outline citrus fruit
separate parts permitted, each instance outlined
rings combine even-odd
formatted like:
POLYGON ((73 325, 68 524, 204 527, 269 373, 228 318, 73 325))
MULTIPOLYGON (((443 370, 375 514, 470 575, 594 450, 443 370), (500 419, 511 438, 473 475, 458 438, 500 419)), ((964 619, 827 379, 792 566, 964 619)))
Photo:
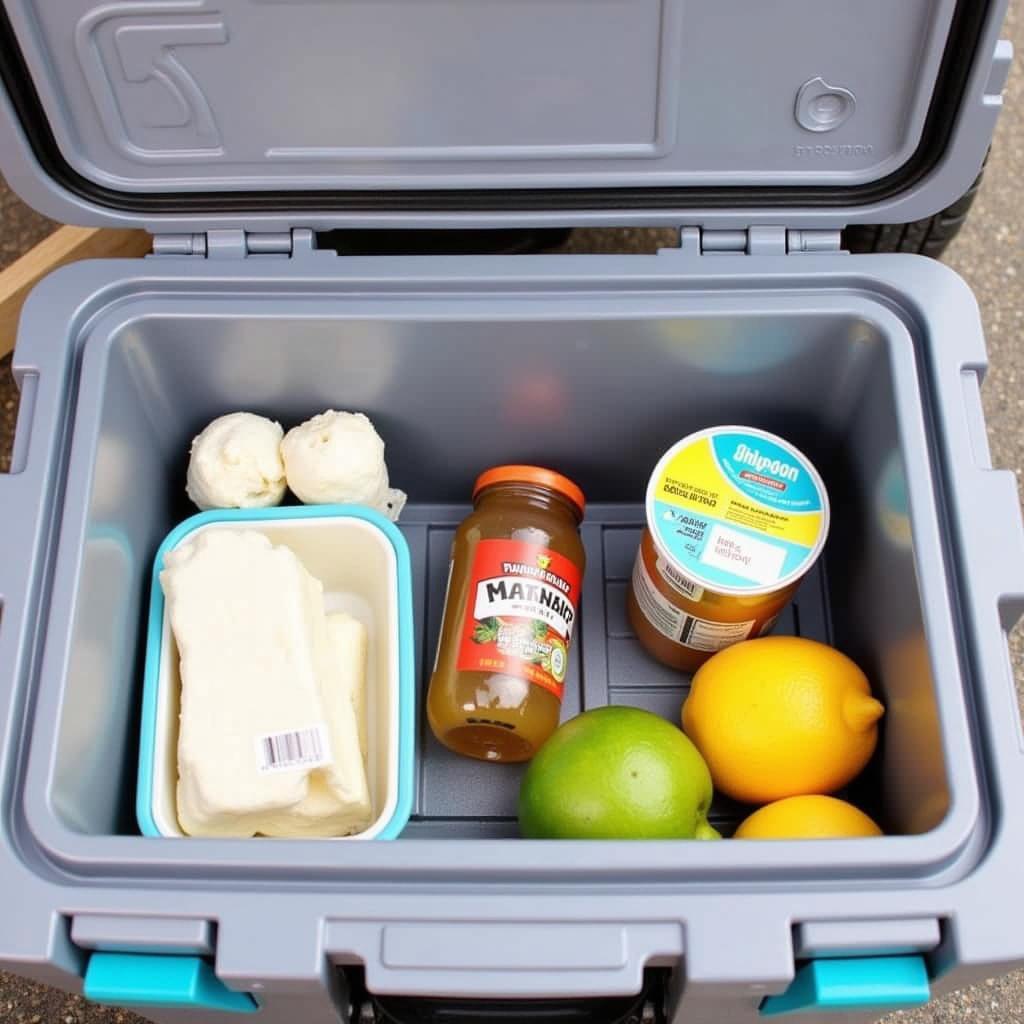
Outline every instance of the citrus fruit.
POLYGON ((706 818, 713 795, 709 770, 691 741, 676 726, 652 713, 632 707, 609 706, 590 710, 563 724, 540 749, 527 768, 520 791, 518 822, 525 838, 638 839, 701 839, 720 838, 706 818))
POLYGON ((882 832, 873 820, 853 805, 833 797, 821 795, 803 795, 782 799, 759 809, 744 820, 733 836, 738 839, 782 839, 849 838, 881 836, 882 832))
POLYGON ((714 654, 696 673, 682 711, 683 728, 707 761, 716 790, 743 802, 763 804, 794 795, 831 793, 847 784, 865 767, 877 744, 877 723, 885 708, 871 696, 867 676, 848 657, 826 645, 808 639, 779 636, 745 641, 714 654))

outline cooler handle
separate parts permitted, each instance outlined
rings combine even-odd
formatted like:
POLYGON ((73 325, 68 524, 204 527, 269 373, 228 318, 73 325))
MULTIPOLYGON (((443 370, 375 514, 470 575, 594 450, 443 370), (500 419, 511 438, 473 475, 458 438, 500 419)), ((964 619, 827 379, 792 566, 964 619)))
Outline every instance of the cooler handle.
MULTIPOLYGON (((981 677, 993 681, 1002 676, 1004 683, 1002 687, 989 686, 987 703, 997 700, 1001 706, 992 719, 1012 722, 1018 751, 1024 752, 1024 741, 1012 667, 1009 656, 1007 634, 1024 614, 1024 526, 1017 480, 1013 471, 992 469, 977 369, 962 368, 960 381, 973 473, 961 508, 967 513, 962 519, 959 538, 963 552, 963 576, 972 586, 971 599, 966 610, 976 623, 976 649, 982 662, 981 677)), ((968 466, 961 465, 960 472, 967 472, 968 466)))
POLYGON ((678 923, 656 923, 647 925, 546 923, 542 927, 521 922, 474 924, 436 922, 387 925, 382 934, 379 957, 366 962, 367 988, 375 994, 504 998, 540 997, 561 998, 633 995, 642 991, 645 967, 653 960, 678 963, 683 950, 683 929, 678 923))
POLYGON ((35 570, 34 556, 38 549, 41 512, 45 505, 43 495, 45 483, 41 457, 29 465, 29 447, 36 427, 39 381, 38 373, 24 373, 21 385, 21 395, 9 472, 0 474, 0 516, 3 526, 0 536, 0 670, 15 668, 15 676, 9 677, 0 672, 0 700, 8 701, 11 694, 4 694, 4 686, 17 681, 17 671, 28 648, 29 631, 36 626, 34 609, 29 608, 33 598, 35 570))

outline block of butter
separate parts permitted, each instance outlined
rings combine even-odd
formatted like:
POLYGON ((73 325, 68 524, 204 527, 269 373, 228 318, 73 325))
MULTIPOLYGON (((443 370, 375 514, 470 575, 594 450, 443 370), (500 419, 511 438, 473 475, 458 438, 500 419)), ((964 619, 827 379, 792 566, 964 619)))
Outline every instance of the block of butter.
POLYGON ((309 792, 296 807, 265 821, 259 831, 267 836, 334 836, 352 834, 368 827, 370 818, 365 769, 367 749, 365 723, 365 682, 367 643, 366 629, 358 620, 344 613, 328 615, 329 665, 325 672, 321 693, 332 751, 345 751, 345 756, 311 773, 309 792), (361 757, 361 764, 355 765, 350 762, 361 757))
MULTIPOLYGON (((359 746, 365 761, 368 751, 368 728, 365 690, 367 647, 367 634, 365 626, 358 620, 343 611, 328 615, 328 631, 333 650, 332 654, 339 688, 333 692, 348 699, 355 717, 359 746)), ((325 693, 325 699, 330 705, 331 697, 325 693)), ((345 714, 343 706, 338 712, 339 716, 345 714)))
POLYGON ((344 719, 339 715, 337 695, 345 684, 343 670, 327 624, 322 587, 288 548, 273 545, 258 531, 211 529, 168 553, 161 579, 171 625, 178 646, 182 686, 178 758, 178 817, 183 830, 192 836, 344 835, 368 827, 370 803, 354 710, 344 719))

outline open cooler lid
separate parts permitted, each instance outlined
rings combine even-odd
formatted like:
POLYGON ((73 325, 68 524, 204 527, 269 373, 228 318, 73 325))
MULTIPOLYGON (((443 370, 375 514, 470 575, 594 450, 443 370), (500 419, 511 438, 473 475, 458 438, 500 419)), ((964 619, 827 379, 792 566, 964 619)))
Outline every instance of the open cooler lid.
POLYGON ((108 0, 2 0, 0 30, 0 168, 23 198, 45 214, 72 223, 147 227, 154 231, 323 229, 358 226, 497 226, 537 224, 684 224, 723 228, 763 224, 832 229, 851 223, 904 222, 933 214, 960 198, 979 170, 990 142, 1011 50, 996 38, 1006 0, 779 0, 771 4, 730 0, 108 0))

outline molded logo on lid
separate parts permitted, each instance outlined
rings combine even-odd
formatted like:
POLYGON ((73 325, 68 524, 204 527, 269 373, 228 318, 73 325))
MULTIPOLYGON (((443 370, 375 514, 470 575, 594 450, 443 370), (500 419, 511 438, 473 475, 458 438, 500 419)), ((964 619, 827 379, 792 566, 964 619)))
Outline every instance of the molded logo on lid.
POLYGON ((675 569, 698 584, 744 592, 768 591, 797 577, 809 568, 822 545, 828 524, 827 496, 814 468, 797 450, 771 435, 737 429, 709 430, 681 442, 661 460, 652 481, 648 502, 648 521, 658 549, 675 569))

